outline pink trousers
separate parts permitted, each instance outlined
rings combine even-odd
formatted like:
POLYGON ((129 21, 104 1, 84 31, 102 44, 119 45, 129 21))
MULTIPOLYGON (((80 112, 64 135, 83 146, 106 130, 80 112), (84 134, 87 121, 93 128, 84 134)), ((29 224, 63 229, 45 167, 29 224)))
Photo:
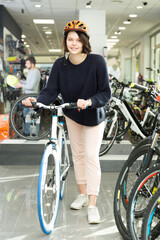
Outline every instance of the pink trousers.
POLYGON ((67 125, 70 142, 72 154, 72 157, 74 165, 75 176, 77 184, 86 184, 86 188, 88 196, 89 195, 94 195, 98 196, 99 191, 100 187, 101 175, 101 171, 99 159, 99 152, 102 140, 104 129, 104 122, 96 126, 90 127, 81 125, 77 123, 69 118, 65 116, 67 125))

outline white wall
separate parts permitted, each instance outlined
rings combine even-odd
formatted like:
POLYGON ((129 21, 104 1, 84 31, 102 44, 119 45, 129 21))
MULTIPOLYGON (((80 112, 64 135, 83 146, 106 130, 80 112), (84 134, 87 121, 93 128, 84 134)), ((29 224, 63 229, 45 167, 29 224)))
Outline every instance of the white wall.
MULTIPOLYGON (((124 81, 125 77, 126 79, 125 74, 126 76, 125 71, 125 61, 126 59, 130 59, 131 57, 131 49, 129 48, 120 48, 120 53, 119 51, 120 56, 120 60, 119 58, 120 64, 120 79, 118 80, 123 81, 124 81)), ((127 80, 129 80, 128 78, 127 80)), ((128 73, 128 70, 127 71, 128 73)))
POLYGON ((92 49, 92 52, 95 53, 102 55, 103 55, 103 47, 106 46, 106 35, 105 31, 106 21, 106 12, 103 10, 80 10, 79 13, 79 20, 84 22, 88 27, 90 32, 90 41, 92 49))
POLYGON ((143 76, 144 79, 147 80, 149 79, 149 71, 146 70, 147 67, 150 67, 150 36, 146 35, 147 36, 143 36, 140 41, 141 47, 140 62, 140 71, 143 76))

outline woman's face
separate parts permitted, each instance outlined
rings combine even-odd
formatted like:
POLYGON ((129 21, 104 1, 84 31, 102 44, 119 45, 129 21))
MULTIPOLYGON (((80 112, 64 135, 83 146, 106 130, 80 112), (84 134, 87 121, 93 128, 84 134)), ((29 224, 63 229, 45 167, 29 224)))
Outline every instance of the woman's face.
POLYGON ((82 43, 80 40, 80 39, 77 33, 73 31, 72 31, 68 33, 66 42, 67 46, 67 48, 70 54, 74 54, 75 55, 81 53, 82 53, 83 44, 82 43))

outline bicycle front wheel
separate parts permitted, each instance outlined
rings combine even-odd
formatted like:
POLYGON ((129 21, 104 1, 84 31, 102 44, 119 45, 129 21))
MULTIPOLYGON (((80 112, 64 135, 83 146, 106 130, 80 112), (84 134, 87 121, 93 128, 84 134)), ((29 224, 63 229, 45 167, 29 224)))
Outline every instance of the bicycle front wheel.
POLYGON ((57 161, 56 151, 53 149, 52 151, 52 146, 51 144, 47 146, 42 159, 39 173, 38 186, 37 198, 38 210, 38 215, 40 224, 42 229, 44 233, 49 234, 51 233, 54 227, 56 220, 59 206, 60 194, 60 168, 59 161, 57 161))
MULTIPOLYGON (((144 145, 144 146, 140 144, 140 147, 136 148, 136 150, 133 150, 130 155, 126 162, 124 164, 121 170, 118 178, 116 184, 114 195, 114 213, 115 221, 121 235, 124 239, 129 240, 131 239, 127 227, 126 211, 128 206, 128 200, 132 189, 135 183, 138 178, 143 172, 145 167, 145 163, 150 149, 150 144, 144 145)), ((150 166, 152 166, 160 161, 160 153, 159 153, 156 148, 151 159, 150 160, 150 166)), ((150 139, 147 140, 150 142, 150 139)))
MULTIPOLYGON (((128 228, 132 238, 137 240, 140 239, 144 239, 141 236, 142 223, 144 218, 144 214, 148 208, 148 203, 155 193, 160 186, 159 178, 160 172, 160 165, 158 164, 147 170, 138 178, 132 190, 130 195, 129 200, 127 211, 127 220, 128 228)), ((150 238, 153 239, 155 238, 150 238)))
POLYGON ((145 213, 142 226, 142 230, 141 235, 142 239, 148 240, 153 239, 160 239, 160 189, 158 189, 155 194, 154 194, 147 207, 147 209, 145 213))
POLYGON ((32 94, 26 94, 17 99, 13 104, 11 109, 10 116, 10 122, 13 129, 20 138, 23 138, 27 140, 38 140, 43 138, 47 136, 50 132, 51 128, 52 114, 49 110, 45 110, 45 109, 39 112, 36 112, 32 109, 23 107, 22 102, 24 100, 29 97, 32 97, 37 98, 38 94, 34 93, 32 94))

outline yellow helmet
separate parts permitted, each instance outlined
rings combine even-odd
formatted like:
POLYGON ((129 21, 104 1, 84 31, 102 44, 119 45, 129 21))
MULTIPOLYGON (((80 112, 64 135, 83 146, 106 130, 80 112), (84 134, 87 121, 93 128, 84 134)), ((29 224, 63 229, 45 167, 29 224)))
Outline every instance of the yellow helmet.
POLYGON ((17 77, 13 75, 8 75, 6 81, 9 86, 15 88, 15 86, 19 81, 17 77))

